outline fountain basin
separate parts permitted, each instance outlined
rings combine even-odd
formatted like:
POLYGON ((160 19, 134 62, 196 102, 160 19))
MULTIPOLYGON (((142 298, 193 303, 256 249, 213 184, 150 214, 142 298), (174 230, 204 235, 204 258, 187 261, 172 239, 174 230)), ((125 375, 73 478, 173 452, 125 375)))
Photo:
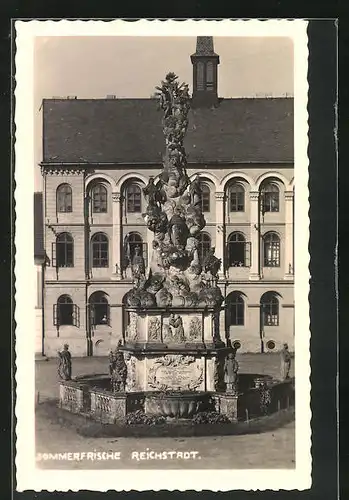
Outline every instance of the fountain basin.
POLYGON ((148 393, 145 397, 145 412, 149 415, 158 416, 162 416, 179 419, 192 418, 197 412, 206 410, 210 405, 210 394, 203 392, 189 392, 167 393, 158 392, 156 393, 148 393))

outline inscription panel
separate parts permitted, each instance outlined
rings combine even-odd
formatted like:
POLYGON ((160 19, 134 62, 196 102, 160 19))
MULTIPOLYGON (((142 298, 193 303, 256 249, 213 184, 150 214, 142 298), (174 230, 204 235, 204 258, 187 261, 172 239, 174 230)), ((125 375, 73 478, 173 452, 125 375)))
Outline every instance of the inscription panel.
POLYGON ((149 370, 148 379, 148 386, 160 390, 194 390, 201 386, 203 379, 203 369, 200 361, 191 356, 177 355, 168 355, 161 358, 157 359, 149 370))

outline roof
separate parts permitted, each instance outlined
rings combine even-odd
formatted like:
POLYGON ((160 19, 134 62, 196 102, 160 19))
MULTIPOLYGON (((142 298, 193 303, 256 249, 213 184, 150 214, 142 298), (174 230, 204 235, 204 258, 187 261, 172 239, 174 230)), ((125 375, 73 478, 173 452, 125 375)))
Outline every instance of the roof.
POLYGON ((44 244, 43 218, 43 196, 42 192, 35 192, 34 195, 34 260, 40 260, 45 257, 44 244))
MULTIPOLYGON (((43 162, 64 163, 82 162, 99 163, 161 163, 165 148, 162 126, 163 112, 159 111, 156 101, 152 99, 45 99, 43 103, 43 162)), ((267 163, 272 162, 293 162, 293 98, 238 98, 236 99, 222 99, 217 108, 198 108, 190 110, 188 132, 184 141, 189 163, 242 162, 267 163)))
POLYGON ((213 41, 213 37, 211 36, 199 36, 197 37, 196 50, 194 56, 216 56, 218 55, 214 52, 213 41))

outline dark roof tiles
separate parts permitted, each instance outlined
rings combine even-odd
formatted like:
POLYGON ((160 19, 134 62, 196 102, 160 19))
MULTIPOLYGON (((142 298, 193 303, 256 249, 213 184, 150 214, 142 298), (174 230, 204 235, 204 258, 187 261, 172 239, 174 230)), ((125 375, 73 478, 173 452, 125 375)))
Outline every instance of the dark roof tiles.
MULTIPOLYGON (((157 109, 157 102, 153 99, 45 99, 43 103, 43 162, 71 163, 80 162, 103 163, 160 163, 165 149, 164 137, 162 131, 162 112, 157 109)), ((238 99, 222 99, 217 108, 202 108, 192 109, 189 114, 189 124, 185 145, 189 162, 258 162, 293 162, 293 98, 240 98, 238 99)))

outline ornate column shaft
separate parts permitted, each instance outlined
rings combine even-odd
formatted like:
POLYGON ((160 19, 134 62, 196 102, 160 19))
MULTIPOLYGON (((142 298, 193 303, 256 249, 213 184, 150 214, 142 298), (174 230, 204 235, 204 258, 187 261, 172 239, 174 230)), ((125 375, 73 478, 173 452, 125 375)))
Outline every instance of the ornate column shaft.
POLYGON ((118 192, 112 192, 113 210, 113 231, 112 254, 112 259, 113 273, 116 273, 117 268, 121 273, 121 194, 118 192))
POLYGON ((259 191, 250 191, 250 230, 251 252, 251 261, 250 276, 250 280, 260 280, 260 257, 259 259, 260 251, 260 230, 259 226, 260 222, 259 217, 259 191))
POLYGON ((216 257, 222 259, 222 264, 219 272, 219 276, 223 277, 225 274, 225 248, 224 233, 225 235, 224 226, 224 210, 225 192, 215 192, 216 208, 216 224, 215 247, 215 253, 216 257))
POLYGON ((285 191, 285 232, 284 253, 285 279, 293 280, 294 276, 294 267, 293 244, 294 246, 293 237, 293 206, 294 200, 293 191, 285 191))

